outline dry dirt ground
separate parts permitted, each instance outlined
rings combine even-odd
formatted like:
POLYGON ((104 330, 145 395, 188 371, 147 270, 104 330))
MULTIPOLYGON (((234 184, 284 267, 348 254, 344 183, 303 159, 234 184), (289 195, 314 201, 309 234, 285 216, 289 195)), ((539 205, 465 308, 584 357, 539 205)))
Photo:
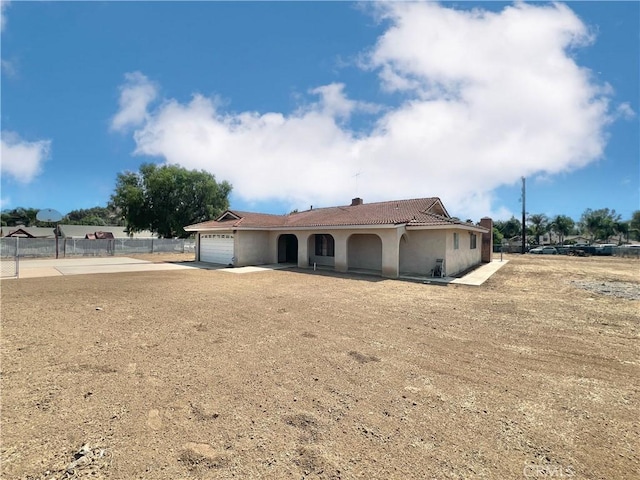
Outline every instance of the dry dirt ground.
POLYGON ((2 282, 1 447, 3 479, 105 478, 118 479, 318 478, 327 479, 481 479, 572 478, 576 479, 640 479, 639 362, 640 261, 607 257, 510 256, 510 262, 480 287, 446 286, 292 270, 239 274, 210 270, 184 270, 9 280, 2 282))

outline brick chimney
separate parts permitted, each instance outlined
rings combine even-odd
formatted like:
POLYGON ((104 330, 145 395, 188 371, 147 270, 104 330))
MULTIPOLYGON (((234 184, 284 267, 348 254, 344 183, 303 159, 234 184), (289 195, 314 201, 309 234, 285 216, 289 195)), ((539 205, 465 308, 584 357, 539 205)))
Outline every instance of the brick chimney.
POLYGON ((363 199, 358 197, 354 198, 352 200, 351 206, 363 205, 363 199))
POLYGON ((480 226, 488 229, 488 232, 482 234, 482 241, 481 262, 491 262, 492 258, 493 248, 493 222, 491 218, 487 217, 483 217, 480 221, 480 226))

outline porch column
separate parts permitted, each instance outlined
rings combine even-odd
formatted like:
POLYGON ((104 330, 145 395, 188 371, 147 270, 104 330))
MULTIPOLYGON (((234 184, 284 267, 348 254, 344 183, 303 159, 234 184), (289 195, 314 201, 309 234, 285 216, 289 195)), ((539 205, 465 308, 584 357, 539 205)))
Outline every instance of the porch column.
POLYGON ((348 268, 348 249, 347 251, 348 239, 350 234, 338 231, 334 232, 331 232, 334 237, 334 267, 335 271, 342 272, 347 272, 348 268))
POLYGON ((298 268, 308 268, 309 266, 308 241, 310 234, 305 232, 299 232, 295 233, 298 243, 298 268))
POLYGON ((380 235, 382 242, 382 276, 389 278, 398 278, 399 274, 399 245, 402 232, 398 229, 394 229, 387 231, 382 235, 380 235))

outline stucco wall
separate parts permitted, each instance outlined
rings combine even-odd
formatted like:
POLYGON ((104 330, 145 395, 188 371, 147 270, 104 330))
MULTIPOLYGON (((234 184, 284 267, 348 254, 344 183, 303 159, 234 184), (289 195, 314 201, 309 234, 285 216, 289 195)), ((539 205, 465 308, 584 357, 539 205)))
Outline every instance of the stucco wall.
POLYGON ((400 274, 409 274, 428 275, 434 267, 437 259, 446 259, 447 234, 448 232, 440 230, 411 230, 406 232, 400 241, 400 274))
POLYGON ((269 232, 263 231, 238 231, 235 235, 235 248, 236 266, 258 265, 272 263, 271 256, 269 250, 270 245, 269 238, 269 232))
POLYGON ((459 231, 459 249, 454 250, 454 231, 447 231, 447 242, 446 275, 454 275, 463 271, 477 264, 481 263, 481 256, 482 252, 481 247, 482 237, 480 233, 476 233, 476 249, 470 249, 470 235, 468 231, 459 231))
POLYGON ((354 234, 349 237, 347 246, 348 250, 348 268, 355 269, 382 270, 382 241, 380 237, 374 234, 354 234))

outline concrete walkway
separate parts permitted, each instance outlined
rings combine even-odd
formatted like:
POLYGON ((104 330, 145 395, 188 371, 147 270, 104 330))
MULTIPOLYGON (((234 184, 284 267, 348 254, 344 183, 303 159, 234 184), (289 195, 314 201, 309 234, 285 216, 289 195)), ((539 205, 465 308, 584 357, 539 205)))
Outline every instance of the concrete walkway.
POLYGON ((402 276, 399 278, 415 281, 420 281, 427 284, 450 284, 448 283, 476 286, 481 285, 496 272, 506 264, 509 260, 494 260, 489 263, 484 264, 460 278, 454 277, 428 277, 402 276))

